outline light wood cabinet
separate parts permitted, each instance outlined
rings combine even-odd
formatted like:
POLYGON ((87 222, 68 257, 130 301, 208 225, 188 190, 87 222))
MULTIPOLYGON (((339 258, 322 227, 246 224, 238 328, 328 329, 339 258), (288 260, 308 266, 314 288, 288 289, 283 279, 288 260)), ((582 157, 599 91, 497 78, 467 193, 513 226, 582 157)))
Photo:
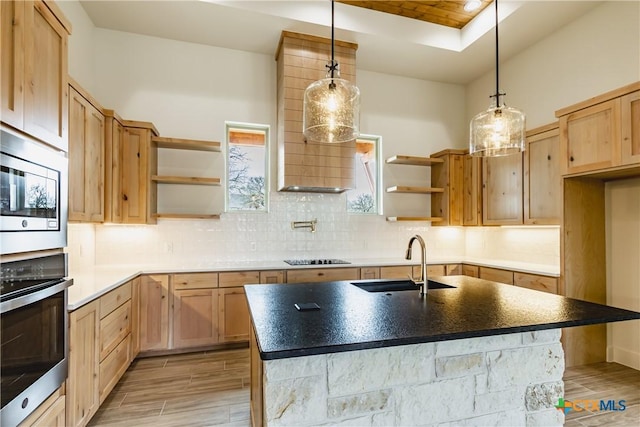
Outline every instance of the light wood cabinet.
POLYGON ((379 279, 380 277, 380 268, 378 267, 362 267, 364 268, 360 268, 360 279, 362 280, 366 280, 379 279))
POLYGON ((104 180, 105 206, 104 222, 121 223, 123 219, 122 214, 123 204, 122 181, 122 169, 124 138, 124 127, 122 123, 122 119, 112 110, 103 110, 105 117, 105 176, 104 180))
POLYGON ((482 170, 483 182, 482 186, 483 216, 483 225, 517 225, 523 223, 523 187, 522 183, 523 155, 521 153, 500 157, 489 157, 483 158, 482 170))
POLYGON ((119 345, 131 332, 131 302, 128 301, 100 320, 100 338, 99 342, 100 350, 100 359, 101 361, 119 345))
POLYGON ((477 226, 482 225, 482 162, 480 157, 476 157, 466 154, 463 158, 463 194, 462 198, 463 210, 463 221, 462 225, 467 226, 477 226))
POLYGON ((64 151, 68 150, 68 88, 67 84, 68 40, 71 26, 54 2, 34 1, 1 1, 2 28, 0 35, 2 39, 2 92, 2 121, 64 151))
POLYGON ((514 272, 506 270, 487 267, 479 266, 479 278, 482 279, 512 285, 514 284, 514 272))
POLYGON ((318 282, 336 281, 345 280, 359 280, 359 268, 318 268, 316 269, 307 269, 291 270, 287 271, 287 283, 318 282))
POLYGON ((131 351, 130 360, 133 361, 140 352, 140 292, 141 278, 137 277, 130 282, 131 284, 131 351))
POLYGON ((159 350, 164 350, 168 349, 169 341, 169 309, 170 305, 169 290, 169 276, 165 275, 145 275, 141 277, 140 288, 140 351, 159 350))
POLYGON ((524 154, 524 224, 559 224, 561 213, 561 200, 562 178, 560 172, 560 148, 558 123, 549 125, 534 129, 527 132, 526 147, 524 154))
POLYGON ((553 277, 530 274, 526 273, 514 272, 514 285, 540 291, 557 294, 558 286, 558 279, 553 277))
POLYGON ((105 119, 100 107, 88 96, 77 83, 71 82, 69 89, 69 205, 68 217, 69 221, 94 222, 104 222, 104 200, 105 134, 105 119))
POLYGON ((66 416, 68 425, 74 427, 85 426, 98 409, 99 403, 99 371, 100 355, 98 343, 100 334, 99 300, 95 300, 70 313, 69 318, 69 362, 68 367, 66 416))
POLYGON ((216 288, 218 287, 219 279, 218 273, 212 272, 202 272, 200 273, 184 273, 172 275, 172 283, 173 289, 179 290, 190 289, 205 289, 216 288))
POLYGON ((157 183, 151 180, 151 176, 157 174, 157 148, 151 144, 151 139, 156 133, 152 125, 145 127, 136 127, 128 125, 126 120, 124 126, 124 135, 122 141, 121 183, 122 199, 122 222, 129 224, 152 224, 156 222, 155 216, 157 207, 156 199, 157 195, 157 183))
MULTIPOLYGON (((637 139, 640 132, 640 81, 556 111, 556 115, 559 119, 561 154, 561 167, 563 175, 577 175, 623 169, 633 166, 636 170, 640 163, 640 144, 637 139)), ((619 172, 612 177, 625 176, 619 172)))
POLYGON ((100 363, 99 370, 99 401, 101 405, 112 390, 130 365, 131 361, 130 357, 131 353, 131 334, 127 335, 100 363))
POLYGON ((461 264, 446 264, 445 267, 446 275, 462 275, 463 273, 461 264))
POLYGON ((218 312, 219 336, 219 342, 224 343, 238 341, 246 341, 249 339, 250 325, 250 315, 244 289, 243 287, 234 287, 230 288, 219 288, 218 295, 219 308, 218 312))
MULTIPOLYGON (((413 277, 414 271, 413 266, 409 265, 404 265, 400 266, 386 266, 380 267, 380 279, 406 279, 410 276, 413 277)), ((418 272, 419 275, 419 269, 418 272)))
POLYGON ((622 165, 640 164, 640 89, 629 94, 625 95, 621 98, 621 118, 622 122, 621 137, 621 144, 622 165))
POLYGON ((19 427, 66 427, 66 417, 65 413, 66 409, 66 403, 65 388, 63 385, 50 396, 32 413, 22 422, 19 425, 19 427))
POLYGON ((210 288, 206 289, 173 289, 173 307, 172 311, 173 331, 173 341, 172 348, 176 349, 211 345, 218 342, 218 290, 210 288))
POLYGON ((281 270, 271 270, 267 271, 261 271, 259 274, 259 282, 262 284, 270 284, 285 283, 286 281, 285 271, 281 270))
POLYGON ((462 274, 466 276, 478 278, 479 276, 479 267, 474 265, 463 264, 462 267, 462 274))
POLYGON ((432 223, 435 226, 459 226, 463 225, 464 163, 465 150, 446 150, 433 154, 429 157, 443 159, 443 163, 437 163, 431 166, 431 185, 434 187, 443 188, 444 192, 436 192, 431 195, 431 217, 441 217, 443 220, 432 223))
POLYGON ((219 287, 235 287, 242 286, 246 284, 256 284, 260 283, 260 273, 257 271, 239 271, 235 272, 223 272, 219 273, 219 287))

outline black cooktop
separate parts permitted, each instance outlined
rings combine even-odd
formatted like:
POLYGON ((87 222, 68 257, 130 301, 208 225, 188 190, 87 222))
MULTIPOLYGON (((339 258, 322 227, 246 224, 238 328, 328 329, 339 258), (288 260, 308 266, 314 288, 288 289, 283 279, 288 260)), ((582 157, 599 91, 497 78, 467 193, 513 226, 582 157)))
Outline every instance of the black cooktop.
POLYGON ((294 259, 290 260, 284 260, 284 262, 290 265, 315 265, 336 264, 350 264, 350 262, 344 260, 338 259, 294 259))

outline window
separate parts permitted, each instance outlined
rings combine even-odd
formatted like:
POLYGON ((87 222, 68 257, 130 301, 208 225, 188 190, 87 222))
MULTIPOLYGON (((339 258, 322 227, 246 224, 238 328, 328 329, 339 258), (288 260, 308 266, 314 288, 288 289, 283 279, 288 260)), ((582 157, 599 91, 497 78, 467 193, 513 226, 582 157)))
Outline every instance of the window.
POLYGON ((268 152, 269 126, 226 122, 227 146, 227 182, 226 203, 227 211, 259 211, 266 212, 268 208, 268 173, 268 152))
POLYGON ((380 165, 380 151, 381 137, 372 135, 361 135, 356 141, 355 168, 355 188, 347 192, 347 212, 353 213, 372 214, 376 214, 381 213, 380 175, 381 171, 380 165))

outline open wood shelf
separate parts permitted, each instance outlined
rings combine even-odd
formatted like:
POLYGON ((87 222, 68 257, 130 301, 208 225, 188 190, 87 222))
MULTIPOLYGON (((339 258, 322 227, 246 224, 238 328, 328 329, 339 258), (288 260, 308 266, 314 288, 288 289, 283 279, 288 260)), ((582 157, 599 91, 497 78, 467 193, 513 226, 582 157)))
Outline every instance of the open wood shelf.
POLYGON ((386 217, 387 222, 395 222, 416 221, 422 221, 435 222, 442 221, 442 217, 412 217, 400 216, 397 216, 393 217, 386 217))
POLYGON ((417 186, 394 186, 386 188, 386 192, 391 193, 414 193, 423 194, 440 193, 444 192, 444 188, 440 188, 417 186))
POLYGON ((431 166, 431 165, 444 162, 444 160, 440 158, 423 157, 417 156, 398 155, 394 155, 386 159, 386 163, 391 164, 409 165, 424 166, 431 166))
POLYGON ((176 213, 157 213, 152 215, 154 218, 163 219, 220 219, 220 214, 198 214, 176 213))
POLYGON ((221 150, 221 142, 185 139, 165 137, 157 137, 152 137, 152 142, 156 144, 158 148, 178 149, 203 151, 220 152, 221 150))
POLYGON ((221 182, 220 178, 212 178, 194 177, 172 176, 166 176, 154 175, 150 178, 154 181, 159 183, 170 184, 197 185, 219 186, 221 182))

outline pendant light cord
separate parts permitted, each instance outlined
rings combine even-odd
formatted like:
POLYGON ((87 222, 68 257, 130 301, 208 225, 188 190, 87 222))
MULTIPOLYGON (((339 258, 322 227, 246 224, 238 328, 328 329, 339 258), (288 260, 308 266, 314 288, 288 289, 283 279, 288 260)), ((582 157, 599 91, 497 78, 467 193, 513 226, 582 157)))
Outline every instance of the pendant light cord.
POLYGON ((334 48, 335 41, 334 30, 335 32, 334 25, 334 0, 332 0, 331 3, 332 18, 331 31, 331 78, 334 78, 334 73, 336 65, 335 63, 334 48))
POLYGON ((506 93, 500 93, 499 84, 499 34, 498 27, 499 23, 498 14, 498 0, 494 0, 495 6, 495 49, 496 55, 495 54, 496 83, 496 90, 495 95, 490 96, 496 98, 496 108, 499 108, 501 104, 500 97, 506 95, 506 93))

